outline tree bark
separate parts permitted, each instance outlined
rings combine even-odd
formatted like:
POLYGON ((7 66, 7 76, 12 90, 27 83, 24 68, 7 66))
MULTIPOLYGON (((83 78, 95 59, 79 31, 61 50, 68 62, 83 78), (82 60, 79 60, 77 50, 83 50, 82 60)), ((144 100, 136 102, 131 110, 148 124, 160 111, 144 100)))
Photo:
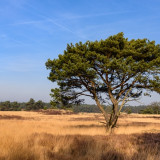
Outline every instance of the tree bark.
POLYGON ((112 132, 112 129, 116 127, 118 118, 119 116, 118 107, 118 103, 117 101, 114 105, 113 103, 112 112, 110 115, 110 119, 108 114, 101 105, 97 98, 95 98, 96 103, 99 108, 101 111, 105 119, 106 129, 107 132, 110 133, 112 132))
POLYGON ((107 124, 107 128, 110 130, 112 130, 115 126, 116 128, 118 117, 119 117, 118 110, 118 103, 114 104, 113 105, 112 112, 110 116, 110 118, 107 124))
POLYGON ((99 101, 98 102, 98 98, 95 98, 96 103, 98 107, 102 113, 105 119, 107 125, 108 119, 108 114, 107 113, 101 105, 99 101))

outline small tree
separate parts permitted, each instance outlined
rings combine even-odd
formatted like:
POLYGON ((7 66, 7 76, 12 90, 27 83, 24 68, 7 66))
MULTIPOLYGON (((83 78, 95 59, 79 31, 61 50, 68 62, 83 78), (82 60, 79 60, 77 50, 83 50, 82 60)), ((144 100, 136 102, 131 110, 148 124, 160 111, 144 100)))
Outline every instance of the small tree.
POLYGON ((51 93, 52 92, 50 95, 53 99, 50 103, 54 109, 55 108, 64 109, 72 107, 71 106, 71 104, 69 102, 73 97, 68 96, 61 94, 61 89, 57 88, 53 89, 51 89, 51 93))
POLYGON ((154 102, 150 104, 150 107, 153 108, 154 115, 155 114, 160 114, 160 102, 154 102))
POLYGON ((15 101, 16 102, 12 102, 11 104, 12 110, 17 111, 21 110, 20 105, 19 103, 15 101))
POLYGON ((149 107, 147 107, 139 112, 142 114, 154 114, 153 108, 149 107))
POLYGON ((33 98, 29 98, 31 99, 26 103, 26 110, 33 110, 35 107, 35 100, 33 98))
POLYGON ((44 107, 44 103, 40 100, 36 102, 34 106, 34 110, 43 109, 44 107))
POLYGON ((3 111, 7 111, 11 110, 11 102, 9 101, 4 101, 6 102, 2 102, 1 105, 1 110, 3 111))
POLYGON ((160 114, 160 102, 154 102, 150 104, 147 108, 142 111, 142 113, 147 114, 160 114))
POLYGON ((50 74, 48 78, 53 82, 57 82, 59 89, 52 89, 53 102, 57 103, 60 101, 66 104, 78 104, 84 101, 80 98, 80 96, 86 96, 90 97, 95 100, 96 103, 105 118, 107 130, 110 130, 115 127, 122 108, 127 101, 132 100, 141 96, 143 90, 147 91, 155 91, 160 93, 160 80, 159 76, 160 62, 160 45, 156 45, 154 41, 150 41, 146 39, 133 39, 129 41, 128 39, 124 37, 123 33, 118 33, 117 35, 111 36, 107 39, 93 42, 88 41, 85 43, 80 42, 75 44, 68 44, 66 49, 63 55, 59 55, 58 59, 51 60, 49 59, 46 63, 47 69, 51 70, 50 74), (112 103, 112 111, 109 115, 104 109, 102 104, 106 102, 107 99, 112 103))

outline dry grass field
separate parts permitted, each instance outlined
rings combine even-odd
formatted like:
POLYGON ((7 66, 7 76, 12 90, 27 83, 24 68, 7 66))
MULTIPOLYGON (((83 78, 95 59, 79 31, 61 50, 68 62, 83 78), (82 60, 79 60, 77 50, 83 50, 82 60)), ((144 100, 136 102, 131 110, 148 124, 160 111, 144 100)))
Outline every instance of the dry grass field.
POLYGON ((118 125, 119 127, 115 129, 111 136, 107 134, 103 125, 103 117, 99 114, 73 114, 69 112, 52 111, 34 112, 28 112, 22 111, 16 112, 12 111, 12 112, 7 111, 5 112, 0 112, 0 160, 160 160, 160 116, 154 115, 122 114, 119 120, 118 125))

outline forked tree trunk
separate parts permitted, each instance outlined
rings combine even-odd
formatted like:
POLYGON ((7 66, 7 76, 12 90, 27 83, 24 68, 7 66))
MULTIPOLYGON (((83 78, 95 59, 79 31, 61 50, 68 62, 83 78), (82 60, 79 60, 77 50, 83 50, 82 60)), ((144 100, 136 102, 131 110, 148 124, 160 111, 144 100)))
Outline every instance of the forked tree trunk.
POLYGON ((118 103, 113 104, 112 109, 112 113, 111 113, 109 118, 109 115, 103 108, 99 102, 97 98, 96 100, 97 106, 98 106, 102 113, 105 119, 106 129, 107 132, 110 133, 111 133, 112 129, 116 127, 118 118, 119 116, 118 107, 118 103))
POLYGON ((110 118, 108 122, 107 123, 106 121, 107 125, 106 127, 108 128, 106 128, 109 132, 113 130, 112 129, 116 127, 118 118, 119 118, 118 105, 119 104, 113 104, 111 116, 110 114, 110 118))
MULTIPOLYGON (((97 104, 97 105, 101 111, 104 117, 106 122, 105 125, 106 123, 106 128, 107 132, 110 132, 111 134, 112 129, 116 127, 119 116, 122 109, 124 105, 128 95, 132 89, 132 86, 131 86, 127 92, 125 96, 122 101, 122 105, 121 103, 120 108, 118 108, 118 100, 114 98, 114 96, 112 94, 111 90, 109 90, 109 96, 112 103, 113 104, 112 109, 112 113, 110 115, 110 119, 108 114, 101 105, 95 93, 94 94, 95 100, 97 104)), ((132 85, 135 83, 135 81, 134 81, 132 85)))

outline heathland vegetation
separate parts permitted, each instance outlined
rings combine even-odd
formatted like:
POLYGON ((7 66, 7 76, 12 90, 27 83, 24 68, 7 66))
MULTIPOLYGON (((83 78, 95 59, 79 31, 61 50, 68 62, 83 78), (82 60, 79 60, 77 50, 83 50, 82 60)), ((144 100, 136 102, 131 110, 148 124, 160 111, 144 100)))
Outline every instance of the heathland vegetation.
POLYGON ((52 110, 45 110, 37 112, 19 111, 21 112, 13 111, 0 111, 0 160, 159 160, 160 154, 160 115, 125 114, 121 114, 118 123, 118 128, 115 128, 112 134, 108 135, 102 122, 105 122, 104 117, 99 113, 83 113, 74 114, 68 111, 52 110))

